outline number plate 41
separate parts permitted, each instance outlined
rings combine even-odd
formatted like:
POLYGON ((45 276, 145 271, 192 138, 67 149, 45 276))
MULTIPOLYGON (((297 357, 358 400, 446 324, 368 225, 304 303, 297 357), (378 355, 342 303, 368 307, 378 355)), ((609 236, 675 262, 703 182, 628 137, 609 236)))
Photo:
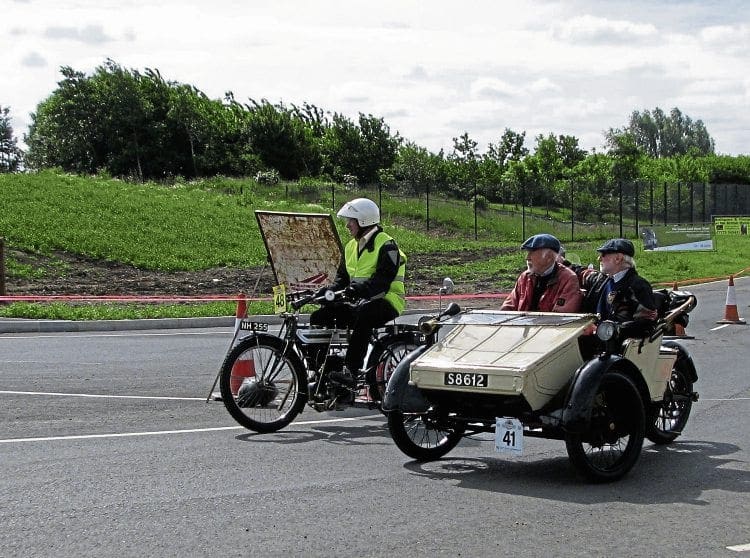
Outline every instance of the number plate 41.
POLYGON ((496 418, 495 445, 495 451, 503 453, 508 453, 521 455, 523 451, 523 426, 519 420, 515 418, 502 417, 504 418, 496 418))

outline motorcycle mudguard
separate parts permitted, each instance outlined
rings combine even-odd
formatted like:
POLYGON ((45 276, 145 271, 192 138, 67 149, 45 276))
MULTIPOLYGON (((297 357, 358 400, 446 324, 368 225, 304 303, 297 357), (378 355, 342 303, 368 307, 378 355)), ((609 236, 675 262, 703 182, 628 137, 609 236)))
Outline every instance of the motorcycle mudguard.
POLYGON ((662 340, 662 346, 678 350, 678 360, 681 360, 685 365, 687 370, 690 375, 690 381, 694 383, 698 380, 697 371, 692 358, 686 349, 678 343, 670 340, 662 340))
POLYGON ((385 394, 381 407, 384 412, 394 411, 405 412, 426 412, 429 407, 429 403, 423 396, 421 391, 418 387, 409 384, 410 374, 410 364, 417 358, 428 348, 425 344, 411 352, 403 358, 394 371, 387 383, 385 394))
POLYGON ((587 429, 593 404, 602 376, 616 364, 625 363, 628 368, 635 368, 628 360, 616 355, 611 355, 604 357, 597 357, 583 364, 576 372, 570 386, 564 402, 561 425, 566 432, 583 432, 587 429))

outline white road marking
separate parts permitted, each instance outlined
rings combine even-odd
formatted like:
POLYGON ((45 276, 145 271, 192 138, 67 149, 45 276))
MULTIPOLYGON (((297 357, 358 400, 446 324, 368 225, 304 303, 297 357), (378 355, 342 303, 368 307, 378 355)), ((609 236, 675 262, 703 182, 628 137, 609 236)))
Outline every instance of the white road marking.
POLYGON ((184 400, 205 401, 205 397, 185 397, 163 396, 146 396, 124 395, 91 394, 71 393, 49 392, 14 391, 8 390, 0 390, 0 394, 27 395, 59 396, 80 397, 90 398, 137 399, 164 400, 184 400))
MULTIPOLYGON (((180 430, 150 431, 140 432, 118 433, 62 436, 48 437, 22 438, 0 439, 0 444, 5 443, 19 443, 70 440, 78 440, 104 438, 115 438, 177 434, 210 432, 232 430, 247 430, 241 426, 230 426, 228 427, 216 427, 180 430)), ((309 421, 299 421, 292 423, 295 425, 306 425, 345 422, 357 421, 367 419, 383 417, 381 414, 347 418, 328 419, 309 421)))
POLYGON ((710 329, 709 331, 716 331, 727 327, 731 324, 724 324, 710 329))
POLYGON ((743 552, 750 551, 750 543, 747 543, 749 544, 745 544, 732 546, 725 547, 729 550, 739 552, 743 552))
POLYGON ((0 340, 29 339, 56 338, 60 337, 67 338, 81 338, 104 337, 128 337, 151 336, 187 336, 210 335, 219 335, 224 336, 232 330, 225 331, 187 332, 175 332, 157 333, 143 332, 133 333, 129 332, 125 333, 99 333, 93 332, 89 334, 63 334, 64 332, 57 334, 33 335, 17 335, 7 337, 0 335, 0 340))

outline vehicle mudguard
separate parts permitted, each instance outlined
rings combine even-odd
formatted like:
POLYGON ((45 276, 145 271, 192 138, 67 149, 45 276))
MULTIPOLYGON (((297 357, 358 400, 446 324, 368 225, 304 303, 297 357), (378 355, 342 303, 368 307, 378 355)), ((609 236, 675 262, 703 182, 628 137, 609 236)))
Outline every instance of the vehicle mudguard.
POLYGON ((639 373, 636 367, 628 360, 618 355, 607 355, 594 358, 582 365, 575 373, 564 402, 561 425, 566 432, 583 432, 587 429, 593 404, 602 376, 615 366, 619 368, 639 373))
POLYGON ((697 371, 692 358, 687 350, 677 342, 669 340, 663 340, 661 344, 666 347, 678 350, 678 361, 681 361, 684 365, 690 376, 690 381, 694 383, 698 380, 697 371))
POLYGON ((405 356, 399 363, 388 381, 381 409, 385 412, 393 411, 408 412, 423 412, 427 411, 430 405, 418 387, 409 384, 410 376, 410 364, 426 350, 428 346, 422 345, 405 356))

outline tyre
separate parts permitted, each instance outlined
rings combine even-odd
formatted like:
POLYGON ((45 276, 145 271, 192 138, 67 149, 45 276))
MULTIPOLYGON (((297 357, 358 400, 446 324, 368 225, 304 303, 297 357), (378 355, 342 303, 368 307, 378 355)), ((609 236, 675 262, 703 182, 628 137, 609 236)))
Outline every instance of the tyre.
POLYGON ((306 375, 304 367, 298 355, 290 350, 284 353, 284 341, 277 337, 262 334, 248 336, 231 350, 226 357, 220 371, 220 386, 222 401, 232 417, 241 425, 251 430, 261 433, 274 432, 288 425, 303 409, 307 396, 306 375))
POLYGON ((388 425, 391 436, 396 445, 404 454, 418 461, 429 461, 438 459, 445 455, 457 445, 462 438, 465 428, 462 423, 451 421, 446 418, 440 419, 431 411, 424 414, 407 414, 397 411, 388 412, 388 425))
POLYGON ((371 400, 381 401, 384 396, 386 385, 396 367, 404 357, 420 345, 415 335, 406 332, 382 338, 373 348, 366 365, 368 373, 368 389, 371 400))
POLYGON ((609 482, 621 478, 634 466, 640 454, 645 434, 645 412, 643 402, 637 387, 628 376, 618 371, 611 371, 603 375, 592 404, 590 423, 586 433, 568 433, 564 437, 569 458, 576 471, 589 480, 595 482, 609 482))
POLYGON ((680 435, 686 424, 692 407, 693 397, 693 384, 690 377, 685 360, 678 356, 671 373, 669 381, 662 400, 650 407, 646 437, 655 444, 667 444, 673 441, 680 435))

